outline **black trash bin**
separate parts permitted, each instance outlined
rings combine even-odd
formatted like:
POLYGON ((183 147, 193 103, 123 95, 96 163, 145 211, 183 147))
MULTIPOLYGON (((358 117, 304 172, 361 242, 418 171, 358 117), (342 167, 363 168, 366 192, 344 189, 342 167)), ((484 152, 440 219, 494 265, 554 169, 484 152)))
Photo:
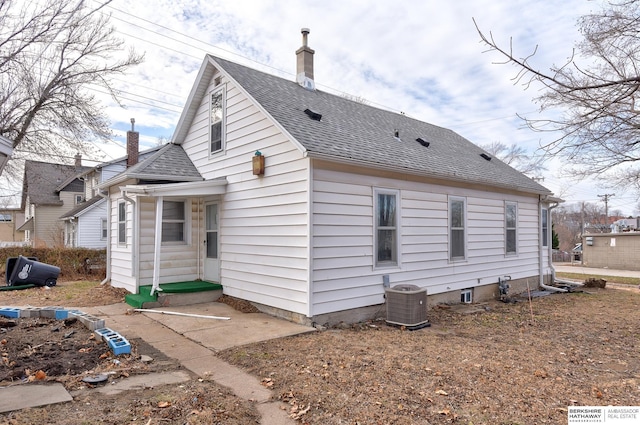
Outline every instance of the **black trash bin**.
POLYGON ((60 272, 60 268, 55 266, 39 262, 29 257, 20 256, 16 258, 11 258, 7 260, 6 277, 7 275, 7 285, 12 286, 17 286, 29 284, 33 284, 39 286, 55 286, 60 272))
MULTIPOLYGON (((8 286, 9 282, 12 272, 19 257, 8 257, 6 262, 5 275, 5 281, 8 286)), ((29 260, 38 261, 38 257, 27 257, 29 260)))

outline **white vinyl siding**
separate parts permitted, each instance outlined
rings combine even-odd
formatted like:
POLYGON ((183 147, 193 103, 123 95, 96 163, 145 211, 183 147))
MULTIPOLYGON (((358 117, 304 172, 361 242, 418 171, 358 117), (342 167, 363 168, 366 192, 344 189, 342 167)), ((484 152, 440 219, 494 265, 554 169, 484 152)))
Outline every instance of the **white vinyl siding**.
POLYGON ((505 202, 505 253, 508 255, 513 255, 517 254, 517 204, 512 202, 505 202))
MULTIPOLYGON (((226 294, 297 313, 308 314, 309 262, 308 192, 309 161, 267 116, 240 89, 217 73, 212 79, 221 78, 226 90, 224 109, 224 153, 211 156, 209 147, 210 97, 205 95, 183 144, 184 149, 205 179, 227 178, 226 193, 219 200, 220 210, 220 279, 226 294), (252 158, 258 149, 266 157, 265 175, 259 177, 252 174, 252 158)), ((213 83, 207 89, 208 94, 214 90, 213 83)))
POLYGON ((316 166, 313 173, 313 238, 312 311, 315 315, 384 303, 383 275, 389 275, 391 285, 410 284, 426 288, 429 295, 474 288, 478 286, 497 283, 498 277, 509 275, 516 279, 538 276, 539 264, 539 210, 537 196, 495 193, 488 190, 446 186, 414 178, 396 179, 389 173, 368 174, 366 169, 315 162, 316 166), (395 269, 378 269, 371 266, 375 264, 374 235, 374 187, 394 188, 399 194, 401 240, 399 246, 400 266, 395 269), (450 262, 448 253, 449 237, 449 197, 466 199, 466 262, 450 262), (518 203, 518 255, 505 257, 505 204, 506 200, 518 203))
POLYGON ((104 230, 106 233, 106 218, 107 212, 106 201, 102 201, 91 207, 77 218, 76 243, 78 247, 97 249, 106 248, 107 239, 102 237, 104 224, 104 230))
MULTIPOLYGON (((160 268, 161 274, 159 278, 160 284, 165 283, 195 280, 201 277, 199 272, 200 268, 198 261, 198 251, 200 244, 191 242, 202 240, 197 227, 186 225, 185 230, 185 242, 177 244, 169 243, 163 243, 160 250, 160 268)), ((138 197, 137 203, 140 210, 139 249, 139 285, 152 285, 153 277, 155 247, 155 215, 156 199, 152 197, 138 197)), ((196 200, 181 202, 190 222, 202 223, 204 219, 203 204, 196 200)))
MULTIPOLYGON (((134 239, 133 218, 137 216, 135 204, 126 201, 122 198, 118 187, 111 187, 110 192, 109 204, 110 208, 109 214, 110 216, 109 242, 111 247, 110 254, 110 269, 111 285, 120 288, 124 288, 133 293, 138 293, 136 273, 137 268, 136 263, 136 253, 133 244, 134 239), (119 233, 120 225, 118 221, 120 209, 120 204, 124 204, 125 216, 131 218, 125 221, 125 227, 124 232, 126 236, 125 243, 119 244, 119 233)), ((130 197, 135 200, 135 195, 130 197)))

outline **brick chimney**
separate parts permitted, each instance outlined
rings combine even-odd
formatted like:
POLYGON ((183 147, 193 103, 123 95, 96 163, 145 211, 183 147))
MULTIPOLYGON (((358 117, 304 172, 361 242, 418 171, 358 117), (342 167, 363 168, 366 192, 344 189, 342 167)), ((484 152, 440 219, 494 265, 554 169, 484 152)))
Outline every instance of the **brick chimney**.
POLYGON ((74 164, 77 169, 81 168, 82 166, 82 156, 80 153, 76 153, 75 157, 74 155, 75 164, 74 164))
POLYGON ((303 45, 296 52, 297 61, 296 80, 301 86, 309 90, 315 90, 313 58, 315 51, 307 46, 307 41, 308 35, 311 31, 307 28, 301 28, 302 36, 303 36, 302 41, 303 45))
POLYGON ((139 133, 134 130, 135 119, 131 117, 131 131, 127 131, 127 144, 126 148, 127 152, 127 168, 135 165, 138 163, 139 145, 139 133))

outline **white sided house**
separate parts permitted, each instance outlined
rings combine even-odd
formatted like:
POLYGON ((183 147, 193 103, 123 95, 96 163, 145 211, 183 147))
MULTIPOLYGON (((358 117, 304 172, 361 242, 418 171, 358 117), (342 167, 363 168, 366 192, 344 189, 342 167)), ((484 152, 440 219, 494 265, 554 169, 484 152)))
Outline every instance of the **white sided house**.
POLYGON ((330 323, 339 320, 357 320, 381 310, 385 297, 385 285, 412 284, 426 289, 432 303, 498 297, 498 280, 510 275, 511 292, 537 288, 551 279, 549 210, 556 202, 547 189, 490 155, 453 131, 315 89, 313 81, 313 51, 307 45, 304 31, 303 45, 298 51, 298 82, 290 81, 211 56, 206 56, 170 144, 101 186, 109 191, 110 231, 110 277, 112 285, 136 293, 140 286, 198 279, 221 283, 225 294, 252 302, 262 310, 304 323, 330 323))

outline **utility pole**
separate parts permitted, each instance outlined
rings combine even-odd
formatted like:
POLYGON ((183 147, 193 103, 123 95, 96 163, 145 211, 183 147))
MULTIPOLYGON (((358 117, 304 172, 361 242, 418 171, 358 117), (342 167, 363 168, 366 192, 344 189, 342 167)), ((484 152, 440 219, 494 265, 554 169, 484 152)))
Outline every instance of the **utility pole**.
POLYGON ((609 218, 608 211, 608 204, 609 198, 615 196, 615 194, 606 194, 602 195, 596 195, 600 198, 602 198, 605 204, 605 226, 609 226, 608 219, 609 218))

